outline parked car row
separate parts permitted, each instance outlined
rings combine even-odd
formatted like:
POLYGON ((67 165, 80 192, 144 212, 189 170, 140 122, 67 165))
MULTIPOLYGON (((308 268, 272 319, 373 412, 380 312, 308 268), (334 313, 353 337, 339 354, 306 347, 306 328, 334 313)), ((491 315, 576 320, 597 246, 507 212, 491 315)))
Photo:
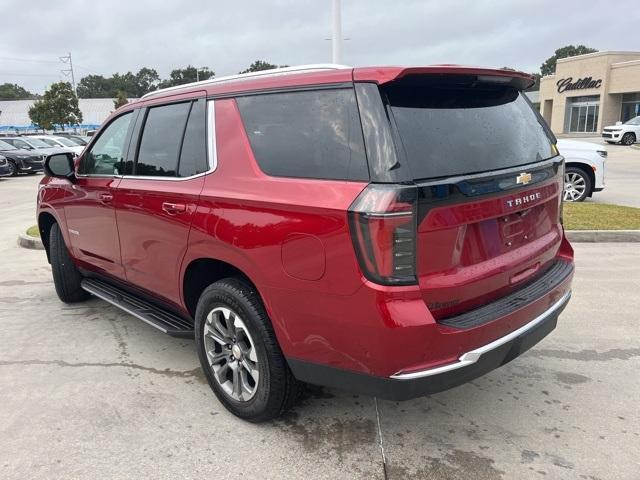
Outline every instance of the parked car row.
POLYGON ((74 135, 30 135, 26 136, 0 137, 0 156, 3 160, 0 164, 0 176, 15 176, 21 173, 34 174, 43 170, 44 160, 49 155, 69 152, 77 155, 81 153, 88 142, 83 137, 74 135))

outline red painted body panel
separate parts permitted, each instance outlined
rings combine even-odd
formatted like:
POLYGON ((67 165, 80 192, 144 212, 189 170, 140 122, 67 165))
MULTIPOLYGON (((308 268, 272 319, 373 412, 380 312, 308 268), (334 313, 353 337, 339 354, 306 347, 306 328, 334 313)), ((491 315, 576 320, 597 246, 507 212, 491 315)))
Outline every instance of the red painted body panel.
POLYGON ((198 200, 204 181, 203 176, 180 181, 166 180, 144 180, 126 177, 122 179, 115 193, 114 205, 117 211, 117 221, 120 234, 121 258, 127 281, 148 292, 176 305, 181 305, 181 280, 176 274, 180 269, 187 248, 191 223, 198 204, 198 200), (184 211, 166 211, 167 206, 184 207, 184 211))
POLYGON ((70 240, 70 244, 74 257, 89 264, 106 273, 121 279, 125 278, 120 256, 120 249, 113 198, 115 190, 121 179, 104 177, 78 177, 75 182, 67 187, 67 194, 64 204, 64 211, 70 240))
POLYGON ((496 299, 519 287, 531 276, 551 263, 556 256, 563 236, 562 228, 558 223, 559 194, 562 187, 556 178, 533 188, 511 195, 436 208, 431 211, 418 227, 418 274, 424 300, 437 319, 477 307, 496 299), (506 202, 515 198, 530 195, 540 197, 519 208, 510 208, 506 202))
MULTIPOLYGON (((556 258, 572 259, 573 254, 558 219, 560 187, 557 178, 529 189, 540 197, 526 206, 533 214, 519 215, 525 208, 506 210, 505 203, 512 194, 433 208, 418 225, 417 265, 418 285, 380 286, 365 279, 359 267, 350 232, 348 210, 368 182, 279 178, 267 176, 257 166, 234 98, 218 98, 215 110, 217 168, 208 174, 187 180, 155 180, 128 178, 79 178, 74 182, 44 178, 39 198, 39 213, 51 213, 59 220, 74 259, 82 266, 124 280, 187 312, 183 289, 183 278, 190 263, 203 258, 225 261, 242 271, 258 288, 285 356, 382 377, 452 362, 461 354, 490 342, 518 328, 550 307, 570 289, 571 277, 526 307, 479 327, 459 331, 438 323, 436 319, 492 301, 517 287, 556 258), (184 211, 171 214, 162 204, 184 204, 184 211), (455 304, 429 310, 428 304, 444 304, 454 299, 455 304), (105 204, 100 196, 106 193, 114 198, 105 204)), ((356 81, 388 82, 408 74, 433 73, 467 73, 529 78, 518 72, 447 66, 411 68, 393 67, 334 70, 202 85, 171 95, 159 95, 128 105, 126 109, 197 96, 222 96, 244 91, 356 81)))

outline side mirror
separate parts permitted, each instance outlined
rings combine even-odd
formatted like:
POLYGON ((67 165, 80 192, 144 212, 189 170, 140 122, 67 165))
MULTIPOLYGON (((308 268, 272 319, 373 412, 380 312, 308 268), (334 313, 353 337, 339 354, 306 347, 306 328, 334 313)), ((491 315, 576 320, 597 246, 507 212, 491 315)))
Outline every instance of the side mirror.
POLYGON ((44 171, 46 175, 55 178, 72 179, 75 173, 74 166, 74 153, 59 153, 47 156, 44 165, 44 171))
POLYGON ((622 121, 616 121, 615 125, 622 125, 622 121))

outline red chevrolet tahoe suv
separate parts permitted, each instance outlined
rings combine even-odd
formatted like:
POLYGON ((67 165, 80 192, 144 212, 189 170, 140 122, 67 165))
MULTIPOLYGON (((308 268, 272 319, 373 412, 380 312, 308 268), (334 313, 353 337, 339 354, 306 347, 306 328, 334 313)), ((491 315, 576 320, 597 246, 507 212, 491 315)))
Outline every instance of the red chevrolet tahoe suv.
POLYGON ((552 331, 570 297, 574 255, 562 228, 563 159, 558 153, 553 135, 522 92, 533 83, 528 75, 514 71, 452 66, 357 68, 317 64, 215 79, 152 92, 114 112, 78 158, 60 154, 49 156, 38 196, 38 221, 59 298, 66 303, 84 300, 92 293, 170 335, 195 336, 198 355, 208 382, 220 401, 237 416, 256 422, 273 418, 293 404, 304 382, 400 400, 436 392, 467 382, 517 357, 552 331))

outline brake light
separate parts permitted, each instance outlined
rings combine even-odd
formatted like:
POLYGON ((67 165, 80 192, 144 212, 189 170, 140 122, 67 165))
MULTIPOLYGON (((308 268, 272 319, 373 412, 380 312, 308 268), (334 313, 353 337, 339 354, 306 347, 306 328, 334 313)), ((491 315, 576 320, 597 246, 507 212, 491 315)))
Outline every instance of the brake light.
POLYGON ((349 219, 353 243, 360 266, 366 278, 376 283, 386 285, 404 285, 417 283, 416 274, 416 222, 417 188, 413 186, 376 184, 370 184, 358 197, 349 209, 349 219))

